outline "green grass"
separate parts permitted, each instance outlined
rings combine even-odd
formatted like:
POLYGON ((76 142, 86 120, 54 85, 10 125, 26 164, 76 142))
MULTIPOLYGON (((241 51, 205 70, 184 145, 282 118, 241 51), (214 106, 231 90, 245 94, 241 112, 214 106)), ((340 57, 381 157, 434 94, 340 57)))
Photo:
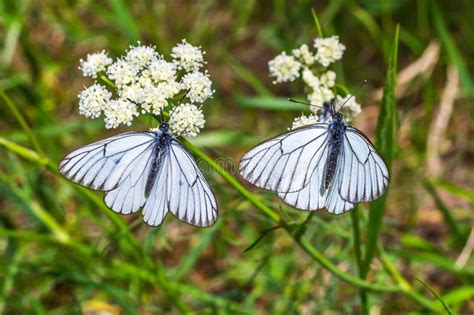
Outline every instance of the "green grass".
MULTIPOLYGON (((470 1, 443 4, 432 0, 379 2, 341 0, 318 3, 313 9, 311 1, 233 1, 227 2, 77 1, 0 1, 0 254, 0 313, 64 314, 107 311, 112 314, 163 313, 235 314, 274 314, 367 313, 379 310, 383 314, 410 313, 474 313, 474 265, 471 257, 461 266, 457 264, 473 225, 474 186, 472 124, 472 61, 474 31, 470 1), (116 56, 138 40, 156 45, 165 55, 182 37, 204 48, 216 94, 204 107, 207 126, 198 138, 183 141, 198 160, 210 167, 206 175, 219 200, 219 221, 209 229, 190 228, 169 215, 161 228, 146 227, 139 215, 119 216, 104 206, 102 194, 69 183, 56 171, 59 159, 75 148, 128 129, 106 131, 100 121, 89 121, 78 114, 77 93, 91 81, 82 79, 77 67, 79 58, 103 48, 116 56), (232 167, 221 167, 224 158, 236 161, 253 145, 286 130, 293 118, 307 107, 285 101, 289 97, 303 99, 304 93, 301 84, 273 85, 266 63, 278 53, 309 42, 318 34, 338 35, 347 48, 342 62, 335 68, 342 91, 352 91, 364 80, 371 82, 357 97, 364 110, 354 123, 374 141, 391 167, 391 184, 383 198, 338 217, 322 211, 309 213, 298 211, 282 203, 274 194, 246 185, 232 167), (446 67, 456 67, 462 88, 441 146, 442 167, 437 178, 426 176, 426 140, 446 82, 446 67), (413 83, 402 96, 395 98, 395 83, 399 71, 417 59, 432 40, 441 42, 441 57, 430 76, 421 84, 413 83), (374 101, 371 95, 378 87, 384 90, 382 101, 374 101)), ((150 127, 150 121, 137 121, 131 129, 142 130, 150 127)))

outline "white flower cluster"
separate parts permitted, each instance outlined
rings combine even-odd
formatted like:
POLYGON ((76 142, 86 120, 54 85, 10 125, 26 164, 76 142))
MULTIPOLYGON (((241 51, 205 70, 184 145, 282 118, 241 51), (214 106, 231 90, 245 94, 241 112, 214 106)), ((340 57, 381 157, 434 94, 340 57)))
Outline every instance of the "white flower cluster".
POLYGON ((295 57, 287 55, 285 52, 283 52, 268 63, 269 66, 270 76, 277 78, 273 82, 274 84, 279 83, 293 81, 300 76, 299 72, 301 67, 301 63, 296 60, 295 57))
POLYGON ((319 117, 315 114, 310 114, 309 116, 303 115, 294 119, 293 124, 292 122, 292 127, 287 129, 291 130, 304 126, 317 123, 319 121, 319 117))
MULTIPOLYGON (((274 78, 273 84, 293 81, 301 77, 306 86, 307 98, 312 105, 310 109, 316 115, 304 116, 296 118, 291 129, 307 124, 311 124, 317 122, 318 115, 322 115, 322 107, 325 102, 329 102, 334 99, 337 104, 342 104, 344 98, 337 94, 336 85, 336 73, 327 68, 333 63, 341 59, 346 48, 339 40, 338 35, 324 38, 316 38, 312 47, 316 49, 313 53, 308 45, 304 44, 297 49, 293 49, 291 55, 287 55, 285 51, 268 62, 270 77, 274 78)), ((362 110, 357 102, 352 98, 343 108, 344 116, 346 120, 350 120, 362 110)))
POLYGON ((81 114, 89 118, 99 118, 103 113, 106 128, 116 128, 121 125, 131 126, 134 118, 142 114, 160 115, 163 110, 167 109, 171 112, 170 121, 171 131, 179 135, 196 136, 205 123, 201 108, 197 107, 213 95, 212 83, 208 72, 201 69, 205 64, 204 53, 200 47, 195 47, 183 40, 172 49, 171 61, 166 60, 164 56, 158 53, 155 46, 144 46, 139 43, 135 46, 131 46, 124 56, 119 57, 115 61, 104 51, 94 54, 88 54, 86 60, 80 60, 80 69, 85 77, 99 78, 105 83, 101 84, 96 82, 79 93, 79 110, 81 114), (175 105, 186 94, 186 104, 175 105), (108 84, 110 90, 103 84, 108 84))
POLYGON ((201 110, 192 104, 186 103, 180 105, 175 108, 171 116, 169 121, 170 127, 174 134, 180 136, 184 136, 195 137, 203 127, 205 123, 204 116, 201 110))
POLYGON ((97 74, 106 71, 107 68, 113 61, 103 49, 102 51, 94 54, 88 54, 86 60, 80 59, 80 65, 79 69, 83 72, 83 77, 88 77, 97 78, 97 74))

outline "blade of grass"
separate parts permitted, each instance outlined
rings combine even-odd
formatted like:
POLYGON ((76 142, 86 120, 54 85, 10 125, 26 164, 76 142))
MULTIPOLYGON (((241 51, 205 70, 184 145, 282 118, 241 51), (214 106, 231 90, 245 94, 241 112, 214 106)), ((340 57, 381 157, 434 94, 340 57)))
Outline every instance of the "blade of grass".
POLYGON ((0 98, 2 99, 13 114, 22 128, 28 136, 29 139, 31 143, 35 149, 41 156, 45 155, 37 139, 33 133, 30 127, 20 112, 17 108, 17 107, 5 93, 3 90, 0 90, 0 98))
POLYGON ((253 88, 255 92, 262 96, 271 96, 272 94, 262 82, 244 65, 240 62, 233 58, 229 57, 228 62, 232 69, 237 75, 239 77, 251 87, 253 88))
MULTIPOLYGON (((396 142, 397 116, 395 93, 397 70, 398 49, 399 27, 397 26, 394 37, 391 51, 388 63, 388 68, 382 101, 377 126, 376 146, 380 151, 390 169, 394 155, 396 142)), ((374 256, 382 225, 387 195, 387 191, 385 194, 371 204, 369 210, 368 237, 366 250, 361 274, 365 278, 370 268, 370 265, 374 256)))
POLYGON ((436 190, 429 180, 424 180, 423 185, 428 193, 430 194, 434 201, 437 207, 441 213, 446 224, 451 233, 450 233, 454 238, 457 244, 463 244, 466 240, 466 236, 459 228, 451 212, 444 203, 441 199, 436 190))
POLYGON ((312 14, 315 24, 317 31, 318 36, 322 38, 324 37, 324 35, 316 12, 314 8, 311 9, 312 14))
POLYGON ((118 25, 120 29, 124 34, 127 38, 129 42, 137 42, 140 38, 138 29, 135 23, 133 18, 130 14, 130 9, 125 4, 123 0, 108 0, 109 4, 112 8, 113 12, 113 24, 118 25))
POLYGON ((471 191, 460 187, 454 184, 450 183, 446 181, 438 180, 430 182, 434 185, 446 191, 464 199, 471 202, 474 202, 474 192, 471 191))
POLYGON ((427 283, 420 278, 419 277, 415 277, 415 279, 428 289, 441 303, 448 314, 452 314, 452 312, 448 305, 445 302, 437 292, 427 283))
MULTIPOLYGON (((3 281, 1 290, 0 303, 0 314, 4 314, 6 304, 7 304, 8 297, 11 293, 14 287, 15 278, 18 273, 20 269, 19 267, 24 256, 25 252, 23 246, 21 246, 16 248, 8 264, 8 268, 2 274, 3 281)), ((7 257, 3 257, 4 260, 7 257)))
POLYGON ((289 110, 300 111, 308 110, 308 106, 292 102, 287 99, 267 96, 261 97, 245 97, 241 96, 236 98, 237 103, 244 107, 253 108, 272 110, 289 111, 289 110))
POLYGON ((200 234, 199 242, 192 247, 180 261, 178 265, 174 268, 169 271, 169 276, 175 280, 179 280, 185 277, 190 272, 202 253, 206 248, 214 239, 216 237, 219 229, 225 220, 219 220, 209 229, 207 229, 200 234))
POLYGON ((243 250, 244 253, 249 251, 251 250, 261 241, 269 234, 275 230, 279 228, 281 228, 281 226, 273 226, 273 227, 263 230, 260 234, 258 238, 254 241, 247 247, 243 250))
MULTIPOLYGON (((466 95, 472 99, 474 96, 474 86, 473 81, 468 70, 459 50, 457 47, 455 42, 451 35, 451 33, 448 28, 442 12, 438 5, 437 1, 431 1, 431 12, 434 24, 435 29, 441 42, 444 49, 447 55, 448 61, 455 66, 458 72, 459 77, 464 89, 466 95)), ((474 115, 474 111, 471 105, 471 115, 474 115)))
MULTIPOLYGON (((360 233, 359 215, 360 216, 358 205, 351 212, 351 216, 353 232, 353 242, 354 254, 356 259, 356 263, 358 268, 359 277, 363 277, 362 270, 362 247, 360 233)), ((365 315, 369 314, 368 296, 365 290, 359 288, 359 293, 361 301, 361 313, 365 315)))

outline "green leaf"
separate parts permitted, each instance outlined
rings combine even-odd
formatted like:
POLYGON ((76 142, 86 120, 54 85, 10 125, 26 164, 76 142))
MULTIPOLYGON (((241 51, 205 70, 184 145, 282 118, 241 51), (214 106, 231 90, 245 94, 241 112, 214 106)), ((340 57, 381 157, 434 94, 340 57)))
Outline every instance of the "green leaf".
POLYGON ((110 0, 108 1, 112 9, 113 13, 112 17, 114 25, 118 25, 124 34, 130 42, 134 42, 138 41, 140 37, 138 29, 135 23, 133 17, 129 14, 130 10, 124 2, 123 0, 110 0))
POLYGON ((316 26, 317 32, 319 37, 324 37, 320 23, 320 22, 317 15, 315 10, 313 8, 311 9, 313 18, 316 26))
MULTIPOLYGON (((397 73, 398 46, 399 34, 399 27, 397 26, 388 63, 388 68, 382 101, 377 125, 376 136, 376 145, 384 159, 390 169, 394 155, 396 142, 397 114, 395 94, 395 90, 397 73)), ((386 193, 370 205, 369 213, 368 232, 368 238, 364 262, 363 262, 361 275, 365 277, 369 270, 371 262, 375 253, 382 225, 385 208, 387 193, 386 193)))
POLYGON ((458 72, 459 78, 464 88, 465 94, 471 98, 474 97, 474 86, 473 81, 471 77, 464 61, 458 48, 455 43, 454 39, 452 38, 451 33, 447 26, 442 13, 436 1, 431 1, 432 7, 432 13, 434 25, 439 38, 446 53, 448 61, 455 66, 458 72))
POLYGON ((261 97, 237 97, 237 102, 244 107, 272 110, 289 111, 289 110, 298 111, 308 110, 308 106, 301 104, 291 102, 287 99, 283 98, 271 97, 263 96, 261 97))
POLYGON ((433 293, 435 296, 441 303, 448 314, 452 314, 452 312, 450 308, 436 291, 435 289, 431 287, 428 283, 424 282, 421 278, 415 277, 415 279, 425 286, 429 291, 433 293))

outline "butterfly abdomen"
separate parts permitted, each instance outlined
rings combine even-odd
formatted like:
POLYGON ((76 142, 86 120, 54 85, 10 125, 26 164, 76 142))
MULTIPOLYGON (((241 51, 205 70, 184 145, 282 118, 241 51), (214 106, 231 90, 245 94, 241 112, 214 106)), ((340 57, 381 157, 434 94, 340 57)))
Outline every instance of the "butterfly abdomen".
POLYGON ((154 184, 160 168, 160 165, 164 157, 169 151, 169 147, 172 139, 172 135, 166 131, 165 132, 157 133, 153 150, 152 157, 151 166, 148 178, 147 179, 145 191, 145 196, 148 196, 153 187, 154 184))
POLYGON ((342 150, 343 141, 346 128, 346 125, 342 119, 335 118, 330 124, 328 128, 328 154, 325 167, 325 176, 324 181, 325 189, 328 189, 335 176, 336 171, 340 154, 342 150))

